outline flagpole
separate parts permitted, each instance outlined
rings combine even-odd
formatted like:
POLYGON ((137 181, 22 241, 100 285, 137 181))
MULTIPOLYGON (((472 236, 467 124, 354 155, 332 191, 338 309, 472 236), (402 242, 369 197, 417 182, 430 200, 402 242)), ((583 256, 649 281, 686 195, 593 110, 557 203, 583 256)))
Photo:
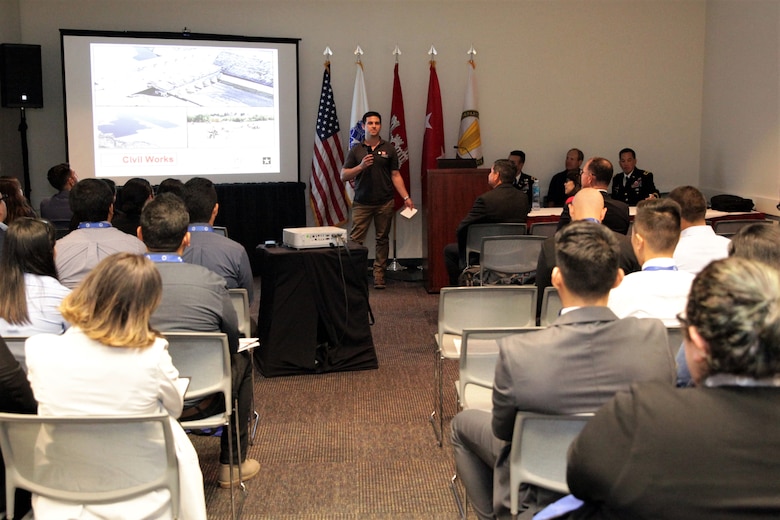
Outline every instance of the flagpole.
MULTIPOLYGON (((397 272, 406 270, 406 267, 397 262, 397 242, 396 238, 397 226, 397 212, 393 212, 392 231, 392 262, 387 266, 386 270, 392 272, 397 272)), ((395 58, 395 63, 398 64, 399 56, 401 53, 400 48, 396 44, 393 54, 395 58)))

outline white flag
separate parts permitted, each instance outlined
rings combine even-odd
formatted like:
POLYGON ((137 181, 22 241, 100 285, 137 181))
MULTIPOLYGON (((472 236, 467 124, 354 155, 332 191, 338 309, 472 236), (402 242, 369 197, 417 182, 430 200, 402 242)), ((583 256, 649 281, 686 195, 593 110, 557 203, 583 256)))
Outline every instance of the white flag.
MULTIPOLYGON (((350 131, 349 148, 363 141, 365 137, 365 132, 362 121, 364 114, 369 111, 363 71, 362 62, 358 61, 356 64, 356 77, 354 86, 350 120, 350 131)), ((354 196, 354 181, 350 181, 345 184, 347 197, 351 205, 354 196)))
POLYGON ((481 144, 481 138, 479 120, 479 112, 477 106, 477 90, 475 70, 475 64, 473 59, 468 62, 469 66, 468 70, 469 72, 463 111, 461 117, 457 150, 458 157, 463 158, 476 159, 478 167, 484 163, 481 144))

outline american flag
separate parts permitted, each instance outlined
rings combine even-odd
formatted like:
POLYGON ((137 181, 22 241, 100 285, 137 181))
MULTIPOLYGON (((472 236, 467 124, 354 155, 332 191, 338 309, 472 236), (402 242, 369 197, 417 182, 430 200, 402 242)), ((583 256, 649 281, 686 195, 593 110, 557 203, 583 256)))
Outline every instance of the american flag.
POLYGON ((343 149, 340 140, 340 128, 330 78, 330 63, 326 62, 324 72, 315 135, 310 184, 310 202, 317 225, 341 225, 347 221, 348 210, 344 192, 344 185, 340 178, 340 174, 344 159, 343 149))

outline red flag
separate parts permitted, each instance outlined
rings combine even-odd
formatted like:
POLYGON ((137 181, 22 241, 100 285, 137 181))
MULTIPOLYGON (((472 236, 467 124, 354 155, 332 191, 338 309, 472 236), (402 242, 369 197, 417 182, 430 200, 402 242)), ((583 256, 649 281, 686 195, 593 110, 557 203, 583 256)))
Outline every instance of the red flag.
POLYGON ((424 193, 426 189, 427 170, 437 168, 437 163, 436 159, 444 156, 444 136, 443 117, 441 101, 441 95, 438 78, 436 70, 435 60, 430 60, 430 72, 424 133, 422 154, 421 177, 421 184, 424 193))
MULTIPOLYGON (((396 63, 394 69, 394 77, 391 109, 390 136, 389 140, 393 145, 399 158, 399 170, 406 186, 411 197, 411 191, 409 165, 409 155, 407 143, 407 137, 405 125, 405 116, 403 98, 398 71, 398 63, 396 63)), ((396 190, 394 193, 394 208, 396 211, 405 206, 404 202, 396 190)))
POLYGON ((344 185, 340 178, 340 174, 344 159, 343 148, 340 141, 340 129, 330 79, 330 62, 326 62, 323 77, 322 87, 316 126, 310 183, 310 202, 315 220, 318 225, 340 225, 347 221, 348 210, 344 192, 344 185))

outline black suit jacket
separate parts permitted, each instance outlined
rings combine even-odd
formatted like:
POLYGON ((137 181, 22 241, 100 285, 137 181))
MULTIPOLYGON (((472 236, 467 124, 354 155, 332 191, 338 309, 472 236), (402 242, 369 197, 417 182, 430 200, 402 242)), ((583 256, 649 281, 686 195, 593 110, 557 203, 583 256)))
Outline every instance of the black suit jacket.
POLYGON ((570 491, 587 504, 566 518, 726 520, 780 518, 780 480, 777 475, 780 457, 780 388, 725 386, 677 389, 661 383, 643 383, 632 386, 630 392, 619 393, 591 419, 569 450, 567 478, 570 491))
POLYGON ((628 187, 625 186, 625 174, 621 172, 615 175, 612 182, 612 198, 616 200, 624 202, 631 206, 636 206, 639 201, 644 200, 652 194, 659 195, 659 192, 655 186, 652 172, 642 170, 635 168, 631 175, 631 180, 628 187))
MULTIPOLYGON (((614 199, 605 191, 600 190, 604 199, 604 204, 607 209, 604 219, 602 223, 612 230, 625 235, 627 234, 630 226, 629 206, 623 202, 614 199)), ((567 224, 571 222, 568 206, 565 206, 561 214, 558 226, 559 230, 567 224)))
POLYGON ((526 222, 527 216, 530 211, 530 206, 527 196, 521 191, 507 183, 503 183, 476 198, 470 211, 457 227, 456 232, 461 259, 465 254, 467 232, 470 225, 480 223, 519 223, 526 222))

